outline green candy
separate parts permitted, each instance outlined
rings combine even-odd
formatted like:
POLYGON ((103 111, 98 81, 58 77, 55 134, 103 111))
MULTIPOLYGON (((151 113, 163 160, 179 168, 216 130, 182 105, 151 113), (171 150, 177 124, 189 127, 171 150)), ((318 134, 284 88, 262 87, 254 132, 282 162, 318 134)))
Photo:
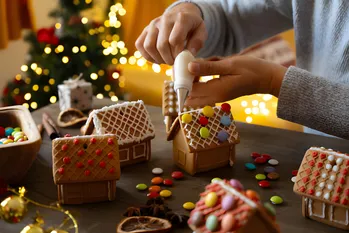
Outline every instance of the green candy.
POLYGON ((264 202, 264 206, 268 213, 273 216, 276 216, 276 210, 275 209, 270 203, 266 202, 265 204, 264 202))
POLYGON ((14 131, 19 131, 17 132, 21 131, 21 128, 20 127, 16 127, 15 129, 14 127, 14 131))
POLYGON ((211 183, 215 182, 216 181, 221 181, 222 179, 217 177, 215 179, 214 177, 211 181, 211 183))
POLYGON ((216 230, 218 225, 218 220, 216 216, 215 215, 211 215, 207 218, 206 223, 206 227, 209 231, 213 231, 212 232, 216 230))
POLYGON ((23 135, 19 135, 15 137, 14 136, 14 141, 16 142, 20 139, 25 137, 23 135))
POLYGON ((25 136, 24 135, 24 133, 22 132, 14 131, 12 134, 12 136, 17 137, 19 135, 25 136))
POLYGON ((267 177, 263 174, 258 174, 254 177, 258 180, 265 180, 266 178, 267 177))
POLYGON ((149 187, 145 184, 141 183, 142 184, 138 184, 136 187, 136 189, 140 190, 141 191, 145 190, 149 187))
POLYGON ((283 203, 283 199, 279 196, 272 196, 270 199, 270 201, 273 203, 271 204, 279 205, 277 204, 282 204, 283 203))
POLYGON ((206 127, 202 127, 200 130, 200 136, 205 139, 206 139, 210 136, 210 132, 209 131, 206 127))

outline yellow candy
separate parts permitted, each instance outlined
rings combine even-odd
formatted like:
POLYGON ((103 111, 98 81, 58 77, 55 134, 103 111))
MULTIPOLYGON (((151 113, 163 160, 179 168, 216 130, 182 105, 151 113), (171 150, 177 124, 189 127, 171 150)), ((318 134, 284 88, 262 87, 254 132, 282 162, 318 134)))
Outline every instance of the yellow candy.
POLYGON ((212 107, 210 106, 205 106, 202 110, 203 114, 207 117, 213 117, 214 113, 214 111, 212 107))
POLYGON ((28 140, 27 136, 24 136, 23 139, 24 141, 28 140))
POLYGON ((200 130, 200 135, 201 137, 206 139, 207 138, 210 136, 210 132, 209 131, 206 127, 202 127, 200 130))
POLYGON ((210 192, 210 194, 209 192, 205 198, 205 205, 210 208, 210 207, 214 207, 216 204, 218 200, 218 197, 216 193, 214 192, 210 192))
POLYGON ((189 124, 192 120, 192 118, 191 114, 186 113, 184 114, 183 114, 181 118, 183 123, 189 124))
POLYGON ((191 202, 187 202, 183 204, 183 208, 187 210, 191 210, 195 208, 195 204, 191 202))
POLYGON ((13 143, 13 140, 9 139, 6 140, 2 143, 5 144, 13 143))
POLYGON ((16 142, 20 139, 25 137, 22 135, 17 135, 16 137, 15 135, 14 141, 16 142))
POLYGON ((163 190, 160 192, 160 196, 163 197, 169 197, 173 194, 172 193, 170 190, 163 190))

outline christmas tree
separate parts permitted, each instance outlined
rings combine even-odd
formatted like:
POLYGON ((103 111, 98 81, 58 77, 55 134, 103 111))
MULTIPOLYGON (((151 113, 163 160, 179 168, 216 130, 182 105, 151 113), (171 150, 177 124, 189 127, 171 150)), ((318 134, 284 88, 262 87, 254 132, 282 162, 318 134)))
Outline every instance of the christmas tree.
POLYGON ((124 42, 120 40, 121 34, 120 30, 121 22, 117 19, 126 13, 121 1, 108 0, 108 5, 104 22, 97 22, 81 15, 84 11, 93 7, 93 0, 59 0, 59 8, 49 14, 56 19, 55 25, 49 28, 42 28, 35 32, 31 31, 25 37, 25 41, 30 42, 30 47, 27 58, 26 64, 21 66, 22 73, 17 75, 4 89, 2 100, 4 105, 15 105, 22 104, 31 110, 36 109, 57 101, 58 97, 57 86, 70 78, 76 78, 82 73, 85 80, 92 83, 94 94, 99 98, 109 97, 113 102, 123 98, 123 81, 119 79, 121 74, 117 64, 128 60, 124 56, 128 52, 124 42))

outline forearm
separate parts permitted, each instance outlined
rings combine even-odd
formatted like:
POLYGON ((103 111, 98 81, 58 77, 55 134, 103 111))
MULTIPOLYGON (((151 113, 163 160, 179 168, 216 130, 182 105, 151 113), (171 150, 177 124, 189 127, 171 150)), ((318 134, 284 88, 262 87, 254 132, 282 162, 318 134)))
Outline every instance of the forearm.
POLYGON ((349 84, 337 83, 327 80, 324 78, 315 76, 308 72, 295 67, 290 67, 286 73, 283 81, 281 87, 278 104, 277 114, 280 118, 294 122, 332 135, 344 138, 349 139, 349 84))

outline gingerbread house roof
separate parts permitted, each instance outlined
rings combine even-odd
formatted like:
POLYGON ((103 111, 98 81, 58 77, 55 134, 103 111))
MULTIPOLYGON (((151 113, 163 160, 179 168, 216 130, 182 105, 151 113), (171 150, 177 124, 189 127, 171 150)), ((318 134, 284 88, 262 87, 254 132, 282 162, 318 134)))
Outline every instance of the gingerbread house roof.
MULTIPOLYGON (((174 85, 173 81, 165 80, 164 83, 162 95, 162 112, 164 116, 172 116, 177 117, 179 112, 178 101, 177 96, 174 90, 174 85)), ((184 106, 183 112, 189 111, 200 108, 198 107, 194 108, 189 106, 184 106)))
POLYGON ((168 136, 168 140, 173 140, 177 133, 184 133, 185 139, 188 145, 191 152, 199 151, 209 149, 226 146, 232 144, 239 144, 239 135, 237 131, 236 126, 232 114, 224 112, 220 106, 215 106, 217 107, 212 107, 214 112, 213 116, 208 118, 208 123, 204 127, 200 122, 200 117, 204 117, 203 112, 202 114, 203 109, 200 109, 181 113, 175 121, 172 126, 169 132, 168 136), (192 117, 192 121, 189 123, 185 123, 180 120, 184 114, 190 114, 192 117), (206 138, 201 137, 200 131, 203 127, 207 128, 209 132, 209 136, 206 138), (222 124, 222 118, 226 119, 230 119, 230 124, 226 126, 222 124), (226 140, 222 141, 218 140, 218 135, 222 134, 226 134, 226 140))
POLYGON ((325 202, 331 204, 348 208, 349 204, 349 158, 348 154, 333 151, 332 149, 326 149, 322 147, 310 147, 305 154, 305 155, 299 169, 294 186, 294 192, 300 195, 325 202))
POLYGON ((105 107, 91 112, 88 119, 86 123, 86 130, 85 134, 91 134, 95 129, 95 133, 100 135, 105 134, 115 134, 118 139, 118 144, 121 145, 133 143, 137 143, 146 140, 151 139, 155 137, 155 130, 154 126, 151 121, 150 116, 142 100, 137 100, 139 101, 126 102, 105 107))
POLYGON ((117 180, 120 176, 120 165, 118 153, 118 145, 116 135, 107 134, 109 135, 96 135, 86 136, 66 137, 54 139, 52 143, 53 177, 56 184, 89 182, 117 180))
POLYGON ((189 226, 194 230, 200 232, 205 232, 210 233, 211 231, 206 228, 206 224, 202 223, 199 225, 194 223, 194 216, 196 212, 200 212, 206 220, 210 215, 215 215, 218 220, 218 227, 214 232, 221 232, 219 227, 223 218, 227 214, 233 214, 235 220, 233 228, 230 232, 236 232, 247 224, 252 215, 258 213, 258 216, 262 218, 263 222, 268 226, 269 232, 273 233, 279 232, 277 224, 275 222, 275 216, 271 216, 260 203, 260 200, 257 199, 253 200, 246 196, 244 191, 235 189, 228 180, 214 180, 212 183, 206 186, 205 192, 200 194, 200 200, 196 204, 195 209, 190 213, 190 217, 188 221, 189 226), (217 203, 212 207, 207 207, 205 201, 208 194, 214 192, 217 196, 217 203), (231 196, 234 201, 229 211, 222 208, 222 200, 227 196, 231 196))

